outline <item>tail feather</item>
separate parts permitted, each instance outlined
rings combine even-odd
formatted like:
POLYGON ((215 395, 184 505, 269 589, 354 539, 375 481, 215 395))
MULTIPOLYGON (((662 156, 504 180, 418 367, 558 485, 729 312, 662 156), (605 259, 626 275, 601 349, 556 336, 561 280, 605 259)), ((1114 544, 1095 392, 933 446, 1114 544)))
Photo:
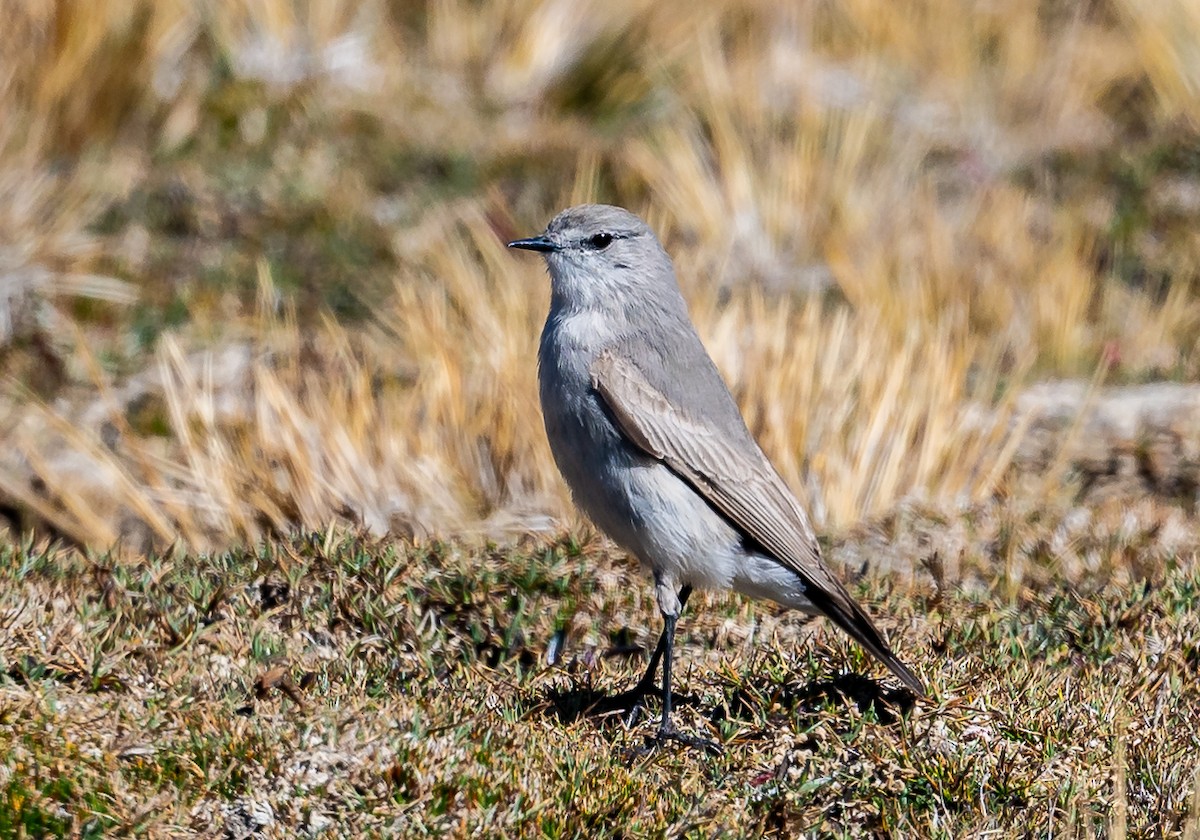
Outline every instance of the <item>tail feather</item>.
POLYGON ((888 667, 905 685, 919 696, 927 696, 926 688, 920 678, 894 654, 868 615, 847 592, 830 593, 821 590, 817 587, 810 587, 806 594, 820 611, 876 658, 888 667))

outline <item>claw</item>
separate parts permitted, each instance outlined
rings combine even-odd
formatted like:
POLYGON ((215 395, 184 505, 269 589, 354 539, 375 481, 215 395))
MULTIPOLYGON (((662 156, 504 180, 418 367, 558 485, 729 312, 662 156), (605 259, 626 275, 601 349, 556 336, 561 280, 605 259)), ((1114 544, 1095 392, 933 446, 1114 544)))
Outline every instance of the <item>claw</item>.
POLYGON ((679 730, 671 722, 664 722, 655 735, 646 737, 648 746, 663 747, 669 742, 673 742, 704 751, 709 755, 718 756, 723 753, 723 748, 716 741, 685 733, 679 730))
POLYGON ((719 756, 723 754, 723 747, 715 741, 688 734, 680 731, 672 724, 667 724, 660 727, 655 734, 645 736, 644 746, 628 749, 627 754, 629 759, 644 757, 658 749, 664 748, 673 743, 699 750, 710 756, 719 756))
POLYGON ((631 728, 635 726, 641 714, 644 710, 644 706, 641 698, 639 698, 629 708, 624 719, 624 724, 626 728, 631 728))

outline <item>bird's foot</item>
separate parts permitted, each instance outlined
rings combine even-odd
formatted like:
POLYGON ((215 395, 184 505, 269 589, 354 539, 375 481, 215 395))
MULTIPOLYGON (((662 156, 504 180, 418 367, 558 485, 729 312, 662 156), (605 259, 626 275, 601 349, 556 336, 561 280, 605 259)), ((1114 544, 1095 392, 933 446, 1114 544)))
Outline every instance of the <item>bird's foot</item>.
POLYGON ((712 756, 720 756, 724 750, 718 742, 680 731, 670 720, 663 722, 655 734, 645 738, 645 746, 636 752, 640 755, 645 755, 657 749, 666 747, 670 744, 677 744, 696 749, 712 756))

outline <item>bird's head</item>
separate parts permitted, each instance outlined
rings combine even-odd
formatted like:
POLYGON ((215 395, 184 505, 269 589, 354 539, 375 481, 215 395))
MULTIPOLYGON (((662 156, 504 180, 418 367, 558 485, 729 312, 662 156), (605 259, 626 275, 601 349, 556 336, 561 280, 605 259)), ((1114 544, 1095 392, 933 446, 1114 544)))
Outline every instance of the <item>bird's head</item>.
POLYGON ((541 235, 508 243, 508 247, 541 252, 546 259, 555 296, 566 303, 584 306, 631 298, 644 298, 657 292, 678 293, 671 262, 649 226, 635 214, 618 207, 607 205, 580 205, 560 212, 541 235))

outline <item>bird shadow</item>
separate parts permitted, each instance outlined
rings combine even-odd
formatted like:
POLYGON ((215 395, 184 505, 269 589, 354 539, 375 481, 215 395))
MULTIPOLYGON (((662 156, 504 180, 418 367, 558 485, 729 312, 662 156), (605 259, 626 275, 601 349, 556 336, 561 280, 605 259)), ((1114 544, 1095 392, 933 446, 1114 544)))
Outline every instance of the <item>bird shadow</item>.
MULTIPOLYGON (((640 693, 630 690, 614 693, 599 690, 588 684, 575 686, 565 689, 550 688, 543 693, 546 714, 553 716, 563 723, 573 723, 582 719, 611 720, 622 720, 634 709, 640 707, 643 714, 648 714, 647 700, 661 701, 663 691, 656 687, 640 693)), ((676 707, 696 706, 701 702, 698 696, 673 690, 671 699, 676 707)))
POLYGON ((714 711, 714 718, 758 719, 778 708, 788 712, 814 714, 831 705, 851 703, 863 714, 872 714, 881 724, 890 725, 907 716, 916 704, 917 694, 906 688, 888 688, 876 680, 860 674, 844 673, 831 678, 805 683, 777 683, 765 678, 753 678, 735 687, 723 707, 714 711))
MULTIPOLYGON (((866 676, 849 673, 809 683, 778 683, 765 678, 754 678, 733 687, 724 700, 709 711, 708 716, 715 724, 727 718, 748 719, 760 718, 776 709, 814 714, 830 705, 852 702, 862 714, 872 713, 881 724, 890 725, 908 714, 916 704, 917 696, 906 688, 889 688, 866 676)), ((651 711, 645 707, 648 700, 661 701, 662 691, 657 687, 640 694, 632 690, 613 693, 597 689, 589 682, 564 688, 549 688, 544 691, 541 704, 545 714, 567 724, 586 719, 621 721, 638 705, 646 715, 651 711)), ((674 691, 672 695, 675 706, 698 706, 702 700, 696 695, 674 691)))

